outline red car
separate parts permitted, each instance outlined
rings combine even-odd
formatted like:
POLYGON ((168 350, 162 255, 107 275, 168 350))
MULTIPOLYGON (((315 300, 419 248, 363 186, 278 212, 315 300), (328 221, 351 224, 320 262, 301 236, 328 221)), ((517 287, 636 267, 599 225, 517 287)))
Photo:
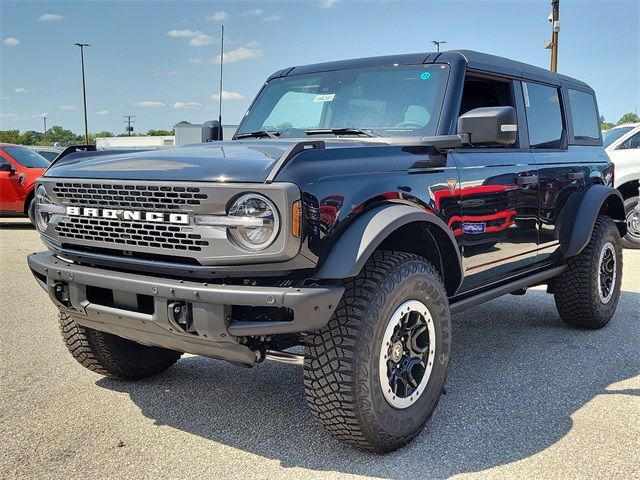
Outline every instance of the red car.
POLYGON ((46 159, 37 153, 25 147, 16 145, 0 143, 0 216, 18 216, 27 215, 33 224, 35 207, 34 194, 35 181, 42 175, 49 163, 46 159))

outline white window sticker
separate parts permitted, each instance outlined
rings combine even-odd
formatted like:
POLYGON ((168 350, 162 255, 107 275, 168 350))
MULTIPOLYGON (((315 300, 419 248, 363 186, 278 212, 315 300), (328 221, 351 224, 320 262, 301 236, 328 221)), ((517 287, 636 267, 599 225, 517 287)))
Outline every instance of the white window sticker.
POLYGON ((334 100, 335 94, 323 94, 319 95, 316 95, 314 101, 315 103, 320 102, 330 102, 334 100))

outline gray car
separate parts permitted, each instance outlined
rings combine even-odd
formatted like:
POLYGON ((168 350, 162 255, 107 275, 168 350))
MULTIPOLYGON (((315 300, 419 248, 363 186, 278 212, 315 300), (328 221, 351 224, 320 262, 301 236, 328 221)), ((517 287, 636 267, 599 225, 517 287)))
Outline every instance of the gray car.
POLYGON ((28 146, 30 149, 35 151, 45 158, 51 163, 64 149, 60 147, 48 146, 28 146))

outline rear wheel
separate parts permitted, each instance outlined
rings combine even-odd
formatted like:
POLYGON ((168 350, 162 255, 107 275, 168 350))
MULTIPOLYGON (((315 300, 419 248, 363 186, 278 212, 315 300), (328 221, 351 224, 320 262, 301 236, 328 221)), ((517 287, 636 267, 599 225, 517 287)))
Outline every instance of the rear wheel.
POLYGON ((615 312, 619 298, 622 273, 622 249, 619 231, 610 217, 598 216, 589 242, 580 254, 568 259, 568 269, 555 279, 554 292, 555 302, 561 318, 565 323, 582 328, 596 329, 604 327, 610 320, 615 312))
POLYGON ((66 314, 61 312, 59 316, 60 329, 67 348, 75 359, 86 368, 102 375, 115 377, 130 380, 136 380, 159 374, 174 364, 180 357, 182 353, 162 348, 147 346, 110 334, 85 327, 79 325, 66 314))
POLYGON ((309 335, 306 342, 304 376, 307 401, 313 415, 333 437, 351 445, 378 452, 392 451, 411 441, 420 431, 435 409, 444 386, 450 350, 451 326, 447 295, 441 280, 434 267, 421 257, 400 252, 378 251, 367 262, 358 276, 347 281, 345 293, 332 318, 326 327, 309 335))
POLYGON ((638 204, 640 197, 636 196, 625 200, 624 205, 627 227, 627 233, 622 240, 622 246, 631 249, 640 249, 640 218, 638 221, 634 221, 635 215, 635 209, 638 204))

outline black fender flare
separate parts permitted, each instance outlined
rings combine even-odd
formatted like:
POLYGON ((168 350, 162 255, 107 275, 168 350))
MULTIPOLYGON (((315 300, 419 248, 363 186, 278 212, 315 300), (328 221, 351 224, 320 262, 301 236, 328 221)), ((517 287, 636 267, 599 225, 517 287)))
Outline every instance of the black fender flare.
POLYGON ((561 252, 565 258, 579 254, 589 242, 598 215, 605 207, 605 213, 613 218, 622 237, 626 234, 626 229, 623 198, 619 191, 611 187, 599 184, 595 184, 580 192, 570 195, 558 219, 556 229, 561 252))
POLYGON ((366 212, 356 219, 342 234, 333 245, 329 254, 314 277, 318 279, 342 279, 356 276, 361 270, 367 260, 371 255, 389 235, 399 228, 410 223, 419 222, 425 222, 440 230, 439 238, 447 238, 451 245, 451 251, 455 251, 460 272, 456 287, 461 283, 463 276, 462 258, 453 233, 443 220, 433 214, 412 206, 397 204, 392 204, 375 208, 366 212))

